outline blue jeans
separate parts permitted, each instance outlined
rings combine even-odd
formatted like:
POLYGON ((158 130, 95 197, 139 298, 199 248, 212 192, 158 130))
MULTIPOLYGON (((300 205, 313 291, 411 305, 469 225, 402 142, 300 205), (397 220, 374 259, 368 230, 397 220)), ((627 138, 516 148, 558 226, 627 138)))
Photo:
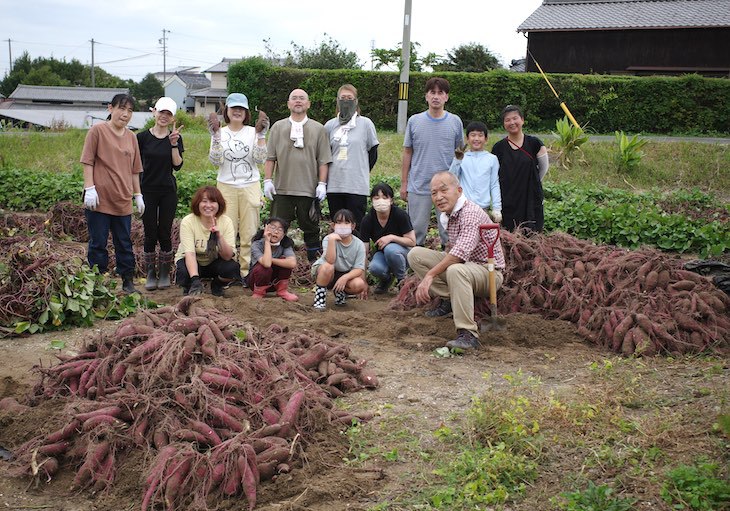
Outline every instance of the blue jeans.
POLYGON ((131 239, 131 215, 116 216, 84 209, 89 235, 88 252, 88 262, 91 267, 97 266, 101 274, 108 270, 108 254, 107 247, 109 232, 111 231, 115 252, 117 274, 121 276, 133 275, 135 270, 135 261, 131 239))
POLYGON ((374 254, 368 268, 371 274, 382 280, 389 280, 393 274, 399 280, 404 278, 408 267, 407 256, 410 248, 392 242, 385 246, 384 250, 378 251, 374 254))

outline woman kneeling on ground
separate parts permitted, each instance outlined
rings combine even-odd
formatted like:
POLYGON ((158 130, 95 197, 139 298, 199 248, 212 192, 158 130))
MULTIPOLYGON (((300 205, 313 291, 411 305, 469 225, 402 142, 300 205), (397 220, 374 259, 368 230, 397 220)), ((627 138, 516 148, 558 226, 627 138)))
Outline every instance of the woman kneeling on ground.
POLYGON ((367 284, 365 280, 365 248, 363 242, 352 234, 356 224, 355 216, 350 210, 342 209, 333 214, 334 232, 325 237, 323 241, 323 255, 312 264, 311 273, 316 280, 316 287, 314 301, 314 309, 323 312, 326 308, 326 295, 327 289, 333 289, 335 296, 335 305, 344 307, 348 293, 358 295, 367 290, 367 284))
POLYGON ((180 224, 180 241, 175 259, 176 265, 176 281, 183 289, 183 294, 198 295, 204 293, 201 278, 211 278, 211 293, 216 296, 223 296, 223 288, 234 280, 240 278, 240 265, 235 259, 235 232, 232 220, 224 214, 226 203, 220 191, 214 186, 206 186, 198 189, 193 196, 191 207, 192 213, 183 218, 180 224))
POLYGON ((247 283, 253 291, 252 297, 256 299, 263 298, 273 286, 277 295, 287 301, 298 301, 298 296, 288 291, 289 281, 292 271, 298 265, 293 247, 293 242, 286 234, 288 230, 288 223, 284 220, 277 217, 272 217, 264 222, 264 228, 258 231, 251 241, 251 267, 247 277, 247 283))

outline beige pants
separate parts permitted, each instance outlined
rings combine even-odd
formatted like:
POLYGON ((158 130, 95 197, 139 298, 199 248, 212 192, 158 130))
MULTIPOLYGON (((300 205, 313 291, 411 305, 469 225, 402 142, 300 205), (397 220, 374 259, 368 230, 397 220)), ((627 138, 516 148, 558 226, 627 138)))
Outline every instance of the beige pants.
MULTIPOLYGON (((480 332, 474 318, 474 297, 488 298, 488 270, 486 264, 467 262, 450 265, 447 270, 434 278, 430 289, 431 293, 437 296, 451 299, 455 328, 468 330, 478 337, 480 332)), ((413 247, 408 255, 408 261, 410 266, 419 277, 423 278, 428 271, 435 266, 445 257, 446 253, 421 247, 413 247)), ((495 274, 496 288, 500 288, 503 281, 502 272, 497 270, 495 274)))
POLYGON ((218 181, 217 186, 226 201, 226 209, 225 213, 233 222, 236 233, 240 241, 238 252, 238 257, 243 278, 248 275, 251 256, 251 239, 258 229, 260 223, 261 191, 259 183, 253 183, 245 187, 235 187, 218 181))

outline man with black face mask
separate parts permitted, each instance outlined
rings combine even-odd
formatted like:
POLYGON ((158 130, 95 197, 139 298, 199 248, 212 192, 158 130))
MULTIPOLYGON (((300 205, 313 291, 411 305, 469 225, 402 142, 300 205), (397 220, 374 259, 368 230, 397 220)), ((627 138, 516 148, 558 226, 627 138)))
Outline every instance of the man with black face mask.
POLYGON ((328 173, 327 198, 330 211, 334 213, 341 209, 347 209, 353 212, 356 222, 356 228, 359 232, 361 222, 365 214, 370 187, 369 174, 377 160, 377 150, 379 143, 373 122, 368 118, 360 115, 356 88, 350 84, 340 86, 337 95, 337 116, 326 123, 325 128, 329 136, 332 158, 328 173))

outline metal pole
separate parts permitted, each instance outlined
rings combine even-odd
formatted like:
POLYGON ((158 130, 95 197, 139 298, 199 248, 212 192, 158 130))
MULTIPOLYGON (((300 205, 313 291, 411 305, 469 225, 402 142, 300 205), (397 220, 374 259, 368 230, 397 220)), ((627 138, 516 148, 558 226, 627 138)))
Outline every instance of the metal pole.
POLYGON ((11 49, 11 40, 10 38, 6 41, 8 42, 9 60, 9 72, 12 72, 13 66, 12 54, 11 49))
POLYGON ((170 31, 163 28, 162 33, 162 37, 159 42, 162 43, 163 47, 163 86, 166 81, 166 40, 167 38, 166 33, 170 33, 170 31))
POLYGON ((94 40, 92 37, 91 42, 91 87, 95 87, 95 75, 94 66, 95 68, 94 61, 94 40))
POLYGON ((403 31, 402 54, 402 65, 399 82, 398 97, 397 133, 403 134, 406 128, 408 108, 409 86, 410 54, 410 38, 411 20, 412 0, 405 0, 405 7, 403 31))

